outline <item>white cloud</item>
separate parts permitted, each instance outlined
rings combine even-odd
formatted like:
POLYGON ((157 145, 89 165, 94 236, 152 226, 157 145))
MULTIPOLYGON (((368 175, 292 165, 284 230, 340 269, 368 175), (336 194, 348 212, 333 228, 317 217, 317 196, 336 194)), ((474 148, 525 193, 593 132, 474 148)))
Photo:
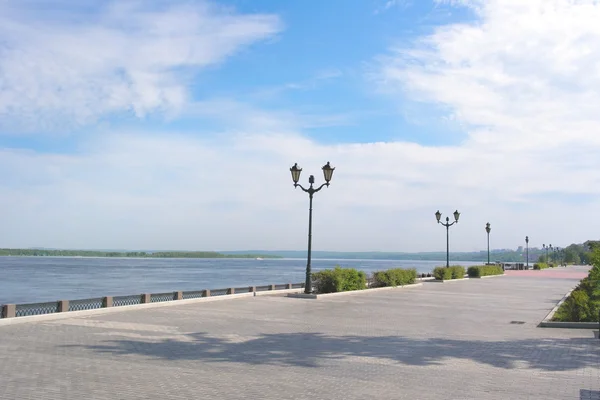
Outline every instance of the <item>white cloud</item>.
MULTIPOLYGON (((544 190, 543 182, 534 182, 540 171, 519 171, 518 166, 501 167, 503 160, 499 155, 493 157, 494 167, 489 167, 486 155, 459 148, 433 148, 407 143, 385 143, 321 145, 292 132, 263 134, 251 131, 226 134, 218 139, 200 139, 172 132, 153 135, 118 131, 87 139, 76 155, 58 155, 4 149, 0 155, 0 169, 11 173, 0 182, 0 207, 5 211, 0 239, 3 246, 36 246, 77 248, 243 249, 303 249, 306 241, 308 197, 292 186, 289 168, 296 160, 304 170, 301 182, 305 184, 310 174, 314 174, 318 184, 323 181, 320 167, 329 160, 336 168, 332 185, 315 196, 314 249, 345 250, 399 250, 408 251, 444 249, 446 233, 435 224, 433 213, 439 208, 446 216, 457 208, 464 213, 461 222, 452 232, 452 249, 477 250, 485 247, 483 226, 489 219, 494 230, 492 244, 514 247, 520 243, 525 233, 530 235, 533 246, 538 239, 560 244, 593 236, 598 217, 591 205, 572 206, 566 214, 558 208, 560 202, 525 203, 521 210, 506 202, 524 193, 544 190), (581 218, 590 222, 576 231, 568 229, 573 220, 581 218)), ((567 172, 558 171, 552 178, 559 181, 567 180, 567 172)))
MULTIPOLYGON (((600 128, 600 117, 596 105, 600 103, 600 28, 600 2, 591 0, 572 1, 566 0, 506 0, 449 2, 473 7, 480 19, 471 24, 452 24, 440 28, 430 36, 422 38, 412 47, 397 47, 381 64, 381 79, 387 86, 394 85, 415 99, 440 105, 450 109, 451 116, 469 128, 469 138, 461 148, 474 154, 486 154, 503 163, 501 177, 529 176, 532 172, 515 170, 514 165, 536 171, 535 179, 546 186, 560 184, 563 191, 586 190, 597 193, 592 171, 599 166, 590 156, 600 150, 600 137, 594 133, 600 128), (589 159, 585 165, 574 165, 568 161, 583 158, 589 159)), ((533 184, 526 192, 538 190, 540 185, 533 184)), ((472 179, 478 180, 479 171, 473 171, 472 179)))
POLYGON ((177 113, 189 100, 188 88, 195 73, 202 68, 221 61, 243 47, 272 36, 282 28, 278 16, 262 14, 245 15, 202 1, 161 1, 145 2, 129 0, 104 2, 98 7, 76 6, 73 2, 24 0, 17 2, 0 2, 0 113, 14 125, 38 129, 65 123, 85 124, 114 113, 133 113, 140 118, 152 112, 177 113))

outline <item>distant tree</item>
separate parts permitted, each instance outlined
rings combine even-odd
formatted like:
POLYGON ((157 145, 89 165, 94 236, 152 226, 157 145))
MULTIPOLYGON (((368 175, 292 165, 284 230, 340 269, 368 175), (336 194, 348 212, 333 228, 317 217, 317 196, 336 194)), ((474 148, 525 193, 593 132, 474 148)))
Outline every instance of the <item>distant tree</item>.
POLYGON ((600 248, 600 241, 596 240, 589 240, 585 242, 584 241, 583 247, 584 245, 584 249, 590 252, 594 251, 595 249, 600 248))

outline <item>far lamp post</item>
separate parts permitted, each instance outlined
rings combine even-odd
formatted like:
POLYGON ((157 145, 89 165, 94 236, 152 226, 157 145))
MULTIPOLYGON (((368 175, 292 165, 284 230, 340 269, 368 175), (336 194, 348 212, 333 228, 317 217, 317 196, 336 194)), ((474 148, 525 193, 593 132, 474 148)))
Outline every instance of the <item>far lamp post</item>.
POLYGON ((527 270, 529 266, 529 259, 528 248, 529 238, 527 235, 525 239, 526 243, 526 260, 527 270))
POLYGON ((335 168, 331 167, 329 161, 327 164, 322 167, 325 183, 315 189, 313 186, 315 179, 313 175, 309 175, 309 183, 310 185, 308 189, 299 184, 298 183, 302 169, 298 167, 297 162, 290 170, 294 186, 295 187, 299 187, 309 195, 309 216, 308 239, 308 243, 307 262, 305 282, 305 293, 309 295, 312 291, 311 266, 312 231, 312 205, 314 193, 318 192, 325 186, 329 187, 332 176, 335 168))
POLYGON ((453 213, 453 215, 455 219, 455 221, 451 223, 449 223, 449 217, 446 217, 446 223, 442 223, 440 220, 442 215, 438 210, 435 214, 438 224, 442 224, 441 225, 446 227, 447 231, 447 263, 446 267, 449 267, 449 227, 453 225, 458 222, 460 214, 457 210, 453 213))
POLYGON ((487 263, 489 266, 490 262, 490 240, 489 242, 491 228, 490 225, 489 221, 486 225, 485 229, 487 233, 487 263))
POLYGON ((545 261, 547 264, 549 260, 548 259, 548 249, 546 245, 544 243, 543 245, 543 250, 545 250, 545 253, 546 257, 545 261))

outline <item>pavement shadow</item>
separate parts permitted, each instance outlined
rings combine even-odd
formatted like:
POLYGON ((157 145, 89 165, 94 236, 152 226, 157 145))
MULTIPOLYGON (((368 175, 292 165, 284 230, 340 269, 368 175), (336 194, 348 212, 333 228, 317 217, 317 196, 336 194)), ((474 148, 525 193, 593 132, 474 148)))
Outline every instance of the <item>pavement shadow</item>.
POLYGON ((600 400, 600 391, 596 391, 581 389, 580 392, 580 400, 600 400))
POLYGON ((418 339, 395 336, 333 336, 317 333, 293 333, 265 334, 251 337, 227 336, 220 337, 200 332, 157 340, 110 340, 97 345, 68 345, 64 347, 85 349, 101 354, 120 355, 138 355, 163 360, 197 360, 201 362, 224 362, 309 367, 316 367, 324 360, 342 360, 348 357, 357 357, 381 359, 408 365, 425 366, 445 363, 451 359, 463 359, 506 369, 521 368, 525 367, 549 371, 562 371, 583 368, 589 366, 597 367, 600 361, 600 341, 594 338, 548 339, 501 341, 460 340, 439 338, 418 339))

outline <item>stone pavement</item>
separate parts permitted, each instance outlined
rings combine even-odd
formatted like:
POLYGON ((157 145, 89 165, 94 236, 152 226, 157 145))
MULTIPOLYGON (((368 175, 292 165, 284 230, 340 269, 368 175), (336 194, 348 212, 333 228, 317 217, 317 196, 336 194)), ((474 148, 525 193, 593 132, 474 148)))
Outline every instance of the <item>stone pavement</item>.
POLYGON ((279 297, 259 297, 156 308, 39 322, 0 326, 0 399, 35 400, 198 399, 206 397, 228 399, 552 399, 600 399, 600 342, 591 330, 568 330, 535 327, 566 292, 577 284, 578 279, 514 273, 509 276, 447 283, 425 283, 422 287, 365 293, 316 300, 279 297))

